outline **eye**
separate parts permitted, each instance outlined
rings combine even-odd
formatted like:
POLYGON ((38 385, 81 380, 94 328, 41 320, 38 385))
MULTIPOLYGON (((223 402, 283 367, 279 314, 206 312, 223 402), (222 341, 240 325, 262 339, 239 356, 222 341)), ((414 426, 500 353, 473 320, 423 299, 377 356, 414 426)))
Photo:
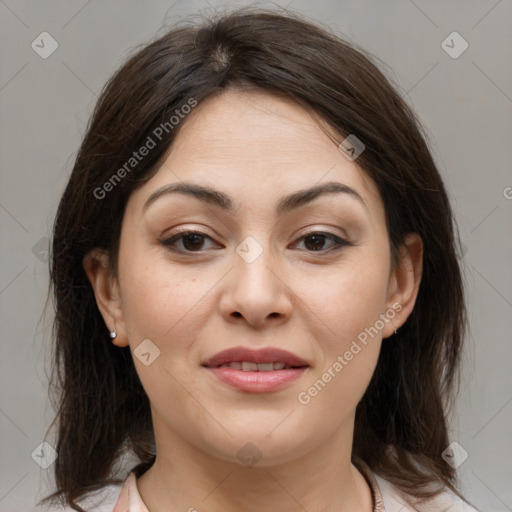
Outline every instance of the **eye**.
MULTIPOLYGON (((205 242, 209 240, 213 243, 213 239, 204 233, 197 231, 189 231, 177 233, 166 239, 161 241, 162 245, 175 252, 181 253, 202 252, 210 247, 204 247, 205 242)), ((331 233, 325 232, 311 232, 299 238, 298 242, 304 242, 305 249, 309 252, 326 252, 338 249, 344 246, 349 246, 353 244, 331 233), (325 246, 326 242, 329 243, 328 247, 325 246)))
POLYGON ((303 241, 307 251, 312 252, 325 252, 331 250, 335 250, 345 246, 354 245, 340 238, 332 233, 324 232, 311 232, 299 238, 299 242, 303 241), (325 247, 326 241, 330 243, 330 247, 325 247))
POLYGON ((205 234, 198 231, 183 231, 161 241, 163 245, 176 252, 202 252, 201 250, 206 240, 213 241, 212 238, 205 234), (177 245, 181 245, 181 247, 177 247, 177 245))

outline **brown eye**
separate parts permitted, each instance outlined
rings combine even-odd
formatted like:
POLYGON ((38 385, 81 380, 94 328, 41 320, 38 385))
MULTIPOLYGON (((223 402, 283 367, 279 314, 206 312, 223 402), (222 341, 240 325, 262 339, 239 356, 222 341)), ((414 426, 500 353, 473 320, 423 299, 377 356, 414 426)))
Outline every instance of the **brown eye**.
POLYGON ((200 252, 206 240, 213 240, 209 236, 203 233, 192 231, 188 231, 173 235, 167 239, 162 241, 161 243, 170 249, 177 252, 200 252))
POLYGON ((299 241, 304 241, 304 245, 307 251, 312 252, 319 252, 338 249, 345 245, 353 245, 331 233, 317 232, 313 232, 315 233, 310 233, 300 238, 299 241), (330 245, 327 247, 325 246, 326 242, 330 242, 330 245))

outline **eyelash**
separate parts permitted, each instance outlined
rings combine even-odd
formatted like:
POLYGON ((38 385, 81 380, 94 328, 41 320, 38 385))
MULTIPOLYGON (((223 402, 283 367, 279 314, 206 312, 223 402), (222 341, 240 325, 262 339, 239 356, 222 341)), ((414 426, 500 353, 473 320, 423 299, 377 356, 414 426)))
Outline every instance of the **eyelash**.
MULTIPOLYGON (((333 241, 335 245, 328 249, 305 251, 311 253, 325 254, 328 252, 340 250, 344 246, 351 246, 355 245, 337 236, 332 233, 319 231, 312 231, 301 236, 297 241, 301 241, 312 236, 319 235, 324 237, 329 240, 333 241)), ((177 253, 188 254, 200 253, 205 251, 193 251, 178 249, 174 246, 175 242, 180 240, 189 235, 197 235, 211 240, 213 239, 201 231, 188 230, 177 233, 166 239, 161 241, 161 244, 170 250, 177 253)))

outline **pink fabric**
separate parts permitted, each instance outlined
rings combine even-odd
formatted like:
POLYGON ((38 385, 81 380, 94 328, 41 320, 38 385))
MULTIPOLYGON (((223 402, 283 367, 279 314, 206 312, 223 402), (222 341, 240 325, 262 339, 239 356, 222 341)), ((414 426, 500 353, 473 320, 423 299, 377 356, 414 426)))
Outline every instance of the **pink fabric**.
POLYGON ((373 499, 373 512, 386 512, 384 505, 384 503, 380 489, 371 469, 359 458, 352 462, 365 478, 371 490, 373 499))
POLYGON ((117 502, 114 508, 113 512, 150 512, 142 500, 138 491, 136 483, 136 478, 135 473, 131 472, 123 485, 117 502))

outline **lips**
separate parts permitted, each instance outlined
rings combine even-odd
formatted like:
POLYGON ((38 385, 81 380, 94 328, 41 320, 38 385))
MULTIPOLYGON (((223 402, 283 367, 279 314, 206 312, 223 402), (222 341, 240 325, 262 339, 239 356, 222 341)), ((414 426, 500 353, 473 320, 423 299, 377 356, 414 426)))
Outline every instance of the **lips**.
POLYGON ((204 362, 202 366, 219 382, 240 392, 259 393, 268 393, 278 391, 291 385, 307 372, 309 366, 307 362, 294 354, 280 349, 270 348, 265 348, 257 350, 240 347, 235 347, 230 349, 220 352, 204 362))
POLYGON ((202 365, 209 368, 215 368, 225 365, 237 370, 246 371, 268 371, 307 367, 308 365, 306 361, 291 352, 275 348, 265 348, 256 350, 243 347, 235 347, 220 352, 205 361, 202 365))

